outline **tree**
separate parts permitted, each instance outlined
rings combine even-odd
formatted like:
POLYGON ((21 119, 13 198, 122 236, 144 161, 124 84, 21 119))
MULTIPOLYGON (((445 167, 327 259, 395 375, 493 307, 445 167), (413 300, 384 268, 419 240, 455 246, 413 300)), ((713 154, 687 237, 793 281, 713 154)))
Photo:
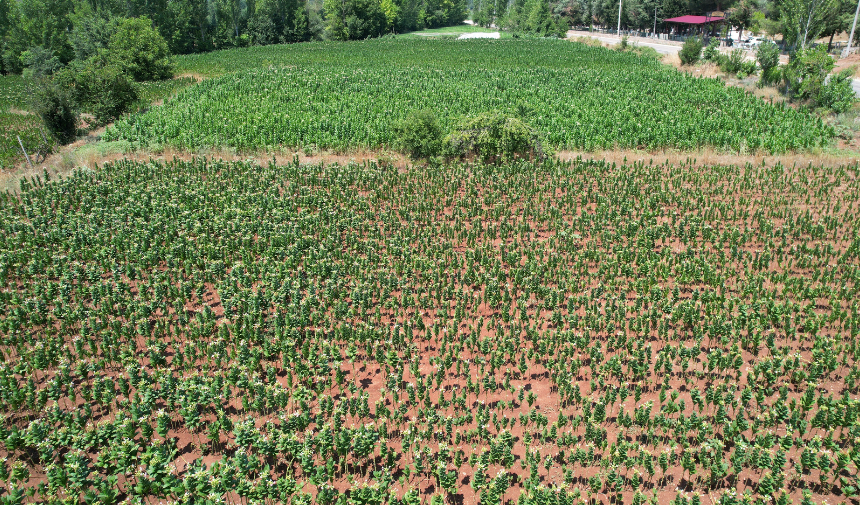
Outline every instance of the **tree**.
POLYGON ((84 15, 76 16, 70 38, 71 43, 77 60, 84 61, 95 55, 101 50, 107 49, 111 37, 116 31, 122 19, 102 13, 94 13, 90 12, 84 15))
POLYGON ((385 31, 386 19, 378 0, 325 0, 324 5, 325 14, 328 21, 327 28, 330 37, 335 40, 355 40, 382 35, 385 31))
POLYGON ((172 76, 172 63, 167 44, 158 32, 153 29, 151 21, 146 18, 124 19, 111 38, 108 49, 108 58, 136 81, 159 80, 168 78, 172 76))
POLYGON ((20 57, 25 51, 39 47, 49 52, 64 65, 73 59, 74 53, 68 36, 72 28, 70 17, 73 8, 71 0, 24 0, 20 2, 8 3, 5 15, 7 22, 3 51, 4 71, 17 73, 24 69, 20 57))
POLYGON ((677 17, 682 15, 687 14, 688 6, 687 2, 684 0, 663 0, 662 10, 664 18, 670 18, 677 17))
POLYGON ((526 31, 542 36, 547 36, 551 31, 553 25, 552 18, 547 0, 532 0, 528 9, 529 11, 525 26, 526 31))
POLYGON ((743 40, 743 31, 750 26, 753 21, 753 16, 755 12, 755 6, 751 0, 741 0, 741 2, 736 6, 728 11, 727 15, 727 19, 733 26, 737 26, 739 29, 739 38, 743 40))
POLYGON ((835 35, 842 32, 849 32, 853 18, 854 10, 857 4, 851 0, 837 0, 837 6, 829 12, 824 21, 824 28, 821 34, 822 37, 829 37, 828 46, 828 53, 832 48, 833 39, 835 35))
POLYGON ((828 19, 832 16, 832 12, 839 7, 838 0, 786 0, 782 6, 780 19, 782 26, 782 30, 786 44, 790 47, 806 48, 818 38, 826 28, 828 19))

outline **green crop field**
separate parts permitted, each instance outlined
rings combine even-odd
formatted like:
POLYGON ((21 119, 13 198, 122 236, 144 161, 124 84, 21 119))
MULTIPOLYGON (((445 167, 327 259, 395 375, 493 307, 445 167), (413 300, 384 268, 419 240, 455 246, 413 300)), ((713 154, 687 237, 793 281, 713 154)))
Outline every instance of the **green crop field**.
POLYGON ((265 150, 280 146, 343 149, 388 147, 394 144, 393 124, 415 109, 433 109, 446 129, 459 116, 497 110, 522 117, 543 133, 550 145, 558 149, 665 148, 691 149, 708 146, 731 151, 762 151, 776 153, 827 146, 835 133, 816 116, 781 105, 772 105, 714 79, 693 78, 661 65, 654 59, 558 40, 386 40, 340 44, 320 43, 238 50, 184 58, 180 63, 180 72, 219 76, 184 90, 163 105, 120 121, 104 135, 107 140, 127 140, 143 147, 172 146, 180 148, 231 147, 243 150, 265 150))
MULTIPOLYGON (((128 159, 25 178, 16 192, 0 192, 0 504, 370 505, 858 505, 860 487, 860 165, 784 166, 781 162, 711 166, 695 163, 498 159, 499 164, 461 163, 432 156, 425 164, 397 166, 387 157, 359 164, 277 162, 214 160, 181 152, 172 161, 128 159)), ((314 43, 244 49, 177 58, 179 79, 141 85, 141 109, 106 130, 104 148, 233 148, 254 153, 312 146, 337 150, 388 148, 394 143, 394 123, 416 109, 432 109, 445 130, 463 116, 497 111, 528 121, 555 149, 669 148, 761 153, 815 150, 832 142, 834 131, 811 113, 768 103, 714 79, 692 78, 647 57, 559 40, 423 40, 406 37, 347 43, 314 43)), ((16 156, 7 146, 11 131, 40 135, 36 119, 22 108, 25 80, 4 77, 0 82, 1 166, 16 156)))
POLYGON ((230 163, 197 159, 191 162, 116 162, 57 181, 24 180, 21 195, 0 194, 0 493, 5 503, 147 503, 442 504, 629 504, 856 503, 860 459, 860 352, 858 167, 702 167, 638 162, 623 166, 601 162, 411 167, 230 163))

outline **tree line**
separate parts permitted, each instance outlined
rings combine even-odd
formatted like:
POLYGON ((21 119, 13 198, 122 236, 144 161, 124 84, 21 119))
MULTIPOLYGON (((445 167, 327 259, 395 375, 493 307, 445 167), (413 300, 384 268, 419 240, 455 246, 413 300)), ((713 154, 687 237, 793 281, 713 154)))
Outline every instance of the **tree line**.
POLYGON ((350 40, 461 23, 468 15, 466 0, 0 0, 0 70, 4 73, 20 73, 37 60, 53 60, 52 65, 63 66, 75 60, 84 61, 109 45, 111 39, 125 19, 146 18, 165 41, 170 54, 185 54, 236 47, 298 42, 320 39, 350 40))
MULTIPOLYGON (((95 0, 0 0, 0 72, 19 73, 30 67, 52 70, 76 61, 85 61, 109 46, 111 39, 127 19, 146 18, 164 41, 170 54, 184 54, 229 48, 324 39, 353 40, 458 24, 470 17, 480 25, 545 36, 563 34, 569 26, 616 26, 619 10, 618 0, 95 0)), ((688 14, 700 14, 720 10, 726 12, 732 25, 744 31, 782 37, 788 46, 805 46, 820 37, 831 37, 849 29, 854 10, 854 0, 622 0, 621 5, 621 24, 623 29, 663 31, 669 27, 662 19, 688 14)))

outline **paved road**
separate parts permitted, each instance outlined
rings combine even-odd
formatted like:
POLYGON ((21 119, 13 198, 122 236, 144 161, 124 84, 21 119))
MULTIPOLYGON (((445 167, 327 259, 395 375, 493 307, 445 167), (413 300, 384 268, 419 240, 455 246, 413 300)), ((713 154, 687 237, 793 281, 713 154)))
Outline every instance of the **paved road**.
MULTIPOLYGON (((676 45, 663 44, 656 42, 645 42, 640 39, 636 39, 633 44, 651 47, 661 54, 676 54, 680 51, 681 47, 676 45)), ((604 43, 613 44, 619 44, 620 40, 616 37, 612 36, 592 35, 591 37, 596 39, 604 43)))

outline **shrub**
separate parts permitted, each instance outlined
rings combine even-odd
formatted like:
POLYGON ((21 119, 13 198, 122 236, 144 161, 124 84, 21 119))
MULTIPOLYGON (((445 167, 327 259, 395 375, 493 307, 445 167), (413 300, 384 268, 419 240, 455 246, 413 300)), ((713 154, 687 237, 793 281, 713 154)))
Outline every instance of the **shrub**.
POLYGON ((825 82, 826 76, 834 68, 834 60, 826 53, 826 46, 822 45, 814 48, 802 49, 793 54, 783 74, 786 86, 786 91, 792 100, 811 100, 817 102, 825 82))
POLYGON ((412 159, 427 158, 441 154, 443 132, 433 111, 425 109, 411 112, 404 120, 395 125, 395 132, 397 140, 397 148, 409 155, 412 159))
POLYGON ((721 70, 728 74, 736 74, 743 69, 744 57, 744 51, 741 49, 735 49, 726 56, 721 56, 719 59, 718 64, 721 70))
POLYGON ((76 87, 79 91, 78 103, 81 108, 90 112, 95 116, 97 123, 106 124, 116 119, 129 110, 138 99, 138 91, 136 86, 117 65, 99 66, 91 63, 86 65, 76 73, 75 80, 76 87))
POLYGON ((78 114, 73 102, 70 91, 53 80, 45 78, 38 81, 31 93, 31 108, 42 120, 46 127, 59 143, 66 144, 75 139, 78 121, 78 114))
POLYGON ((773 41, 764 41, 759 46, 756 53, 756 59, 761 69, 761 77, 760 84, 765 85, 770 84, 778 81, 781 77, 773 70, 779 67, 779 48, 773 41))
POLYGON ((719 55, 719 46, 720 42, 718 38, 714 37, 710 41, 707 47, 704 49, 702 57, 705 61, 712 61, 716 60, 719 55))
POLYGON ((692 37, 687 39, 679 53, 679 57, 681 61, 682 65, 693 65, 699 62, 703 47, 701 39, 697 37, 692 37))
POLYGON ((830 77, 823 86, 819 97, 817 101, 820 106, 825 107, 838 114, 848 111, 857 99, 852 86, 852 73, 851 69, 846 69, 839 73, 830 77))
POLYGON ((744 75, 742 76, 754 75, 757 69, 756 62, 751 60, 746 60, 741 62, 741 68, 738 73, 738 76, 744 75))
POLYGON ((24 77, 39 79, 51 75, 63 67, 62 63, 51 50, 39 46, 35 46, 22 53, 21 57, 21 61, 24 67, 23 73, 24 77))
POLYGON ((150 20, 146 18, 126 19, 118 26, 117 30, 111 37, 108 49, 108 57, 110 62, 118 66, 136 81, 160 80, 172 77, 172 63, 167 44, 160 34, 153 28, 150 20))
POLYGON ((783 80, 784 66, 777 66, 772 68, 771 68, 766 71, 762 70, 761 75, 761 79, 759 83, 761 86, 773 84, 777 84, 783 80))
POLYGON ((491 112, 472 117, 461 118, 455 126, 454 131, 445 138, 445 148, 448 155, 457 157, 468 156, 477 156, 485 162, 490 162, 512 159, 516 157, 536 157, 543 158, 548 154, 537 132, 530 126, 520 119, 507 116, 497 112, 491 112))

